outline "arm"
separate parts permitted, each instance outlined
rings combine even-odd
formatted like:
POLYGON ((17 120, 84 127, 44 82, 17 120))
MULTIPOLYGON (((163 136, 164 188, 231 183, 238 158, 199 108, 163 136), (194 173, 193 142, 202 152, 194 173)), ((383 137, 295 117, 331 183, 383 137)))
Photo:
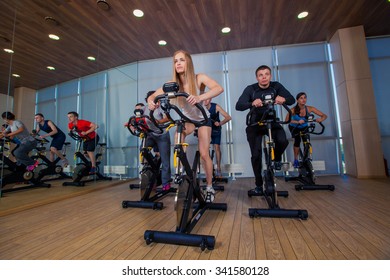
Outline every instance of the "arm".
POLYGON ((155 98, 160 95, 164 94, 164 92, 162 88, 163 87, 159 88, 153 93, 153 94, 148 97, 147 101, 148 105, 148 109, 151 110, 155 110, 157 106, 154 102, 155 98))
MULTIPOLYGON (((53 122, 49 120, 48 123, 49 127, 53 130, 51 132, 41 136, 39 137, 42 138, 42 139, 49 136, 52 136, 58 133, 58 131, 56 127, 53 123, 53 122)), ((38 129, 37 132, 38 134, 38 129)))
POLYGON ((223 120, 219 122, 215 122, 214 125, 217 126, 221 126, 228 122, 232 119, 230 115, 224 110, 223 111, 222 107, 217 104, 216 107, 216 111, 220 113, 221 113, 221 114, 224 118, 223 120))
POLYGON ((91 133, 97 129, 98 127, 98 125, 92 122, 90 122, 89 129, 86 131, 82 131, 81 134, 83 135, 87 135, 91 133))
POLYGON ((37 123, 35 130, 35 134, 38 134, 40 131, 39 123, 38 125, 37 123))
POLYGON ((289 106, 294 104, 295 103, 295 99, 291 94, 283 85, 278 82, 275 82, 274 85, 272 85, 275 89, 277 93, 277 95, 275 99, 275 103, 280 105, 284 103, 289 106))
POLYGON ((207 99, 210 99, 217 96, 221 94, 224 90, 217 82, 208 76, 204 74, 198 74, 196 77, 196 82, 198 87, 202 92, 206 88, 210 89, 206 92, 203 92, 203 94, 195 96, 191 95, 187 98, 187 102, 193 105, 207 99))
POLYGON ((238 111, 244 111, 251 108, 253 100, 251 98, 251 94, 253 90, 252 90, 250 86, 249 86, 245 88, 242 94, 239 98, 236 104, 235 109, 238 111))
POLYGON ((308 111, 310 112, 308 113, 313 112, 321 118, 319 118, 316 119, 316 122, 322 122, 327 119, 327 115, 322 112, 314 107, 310 106, 308 106, 308 111))
POLYGON ((11 138, 16 135, 19 134, 25 130, 24 126, 23 125, 21 126, 16 130, 12 132, 8 133, 9 131, 10 130, 6 130, 4 133, 4 136, 7 136, 11 138))

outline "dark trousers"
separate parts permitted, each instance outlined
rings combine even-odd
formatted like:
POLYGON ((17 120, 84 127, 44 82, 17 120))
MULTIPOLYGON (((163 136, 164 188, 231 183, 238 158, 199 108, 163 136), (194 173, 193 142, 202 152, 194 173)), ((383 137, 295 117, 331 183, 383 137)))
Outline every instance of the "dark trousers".
MULTIPOLYGON (((251 152, 251 161, 253 170, 255 177, 255 183, 257 187, 262 187, 263 182, 262 177, 262 141, 264 135, 268 135, 268 129, 264 126, 248 126, 246 129, 247 136, 247 140, 249 144, 251 152)), ((273 140, 275 144, 275 161, 281 161, 281 157, 288 145, 288 141, 284 130, 281 125, 275 124, 277 125, 273 125, 271 131, 273 140)))

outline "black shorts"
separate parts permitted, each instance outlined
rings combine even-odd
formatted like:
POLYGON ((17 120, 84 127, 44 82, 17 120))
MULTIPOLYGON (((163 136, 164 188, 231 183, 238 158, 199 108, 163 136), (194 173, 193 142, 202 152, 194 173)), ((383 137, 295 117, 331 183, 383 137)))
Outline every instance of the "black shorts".
POLYGON ((50 146, 51 147, 53 147, 60 151, 61 149, 62 151, 62 148, 65 142, 66 138, 65 134, 63 134, 61 135, 56 137, 52 139, 50 146))
POLYGON ((220 129, 219 131, 212 131, 211 138, 211 144, 215 144, 220 145, 221 141, 221 137, 222 133, 220 129))
POLYGON ((208 123, 206 123, 202 125, 195 125, 195 127, 200 127, 205 126, 212 127, 212 122, 210 118, 209 118, 207 122, 208 123))
POLYGON ((88 141, 83 142, 83 150, 89 152, 94 152, 96 147, 99 142, 99 134, 98 136, 97 133, 95 138, 88 141))

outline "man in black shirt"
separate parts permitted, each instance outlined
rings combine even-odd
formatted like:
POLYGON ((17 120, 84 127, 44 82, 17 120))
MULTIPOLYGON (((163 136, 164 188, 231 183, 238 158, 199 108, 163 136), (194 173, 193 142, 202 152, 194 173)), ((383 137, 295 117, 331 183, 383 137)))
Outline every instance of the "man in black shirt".
MULTIPOLYGON (((295 103, 295 99, 287 89, 283 85, 278 82, 271 82, 272 75, 270 67, 263 65, 257 68, 255 73, 258 83, 253 84, 246 87, 236 104, 236 110, 243 111, 254 108, 251 112, 251 118, 252 123, 259 121, 262 117, 267 108, 261 98, 265 94, 271 93, 274 94, 274 100, 275 104, 282 104, 291 105, 295 103)), ((246 130, 247 140, 250 146, 251 154, 251 162, 255 177, 256 190, 262 190, 263 181, 262 178, 262 139, 268 132, 265 126, 247 126, 246 130)), ((280 170, 281 168, 281 157, 288 145, 288 141, 284 130, 280 124, 272 124, 272 135, 275 145, 275 169, 280 170)))

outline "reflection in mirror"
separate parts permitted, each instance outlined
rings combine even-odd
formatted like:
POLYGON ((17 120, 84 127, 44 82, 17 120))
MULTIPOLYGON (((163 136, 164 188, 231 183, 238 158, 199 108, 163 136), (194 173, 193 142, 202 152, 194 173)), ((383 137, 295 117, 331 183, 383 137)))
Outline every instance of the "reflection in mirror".
MULTIPOLYGON (((106 125, 107 73, 98 73, 105 64, 100 61, 99 52, 102 42, 100 28, 96 28, 96 23, 100 25, 105 23, 101 19, 107 11, 98 7, 97 1, 75 1, 18 0, 16 1, 0 1, 0 43, 1 47, 0 80, 1 113, 5 111, 10 111, 14 113, 17 119, 22 121, 30 132, 35 128, 34 117, 35 113, 42 113, 46 118, 52 120, 66 135, 68 131, 68 123, 67 112, 75 111, 80 113, 80 118, 86 119, 99 125, 98 133, 101 134, 101 142, 107 142, 106 135, 106 125), (77 21, 87 9, 90 17, 82 21, 77 21), (78 34, 86 34, 83 39, 75 40, 78 34), (7 53, 3 49, 11 49, 14 53, 7 53)), ((76 146, 75 141, 68 136, 66 141, 71 142, 71 149, 68 149, 66 157, 75 165, 73 158, 76 146)), ((3 175, 3 164, 0 168, 3 175)))
MULTIPOLYGON (((17 11, 16 9, 17 1, 11 1, 11 4, 3 0, 0 4, 0 9, 4 15, 1 17, 0 26, 0 115, 7 111, 13 111, 13 89, 12 62, 14 54, 14 39, 15 35, 17 11)), ((2 135, 0 141, 0 176, 1 174, 0 183, 0 198, 3 194, 3 187, 4 183, 3 178, 8 175, 9 172, 6 168, 4 156, 5 157, 9 156, 9 160, 14 161, 14 159, 10 153, 11 146, 10 142, 6 142, 2 135)), ((1 118, 1 134, 4 130, 6 125, 1 118)))

